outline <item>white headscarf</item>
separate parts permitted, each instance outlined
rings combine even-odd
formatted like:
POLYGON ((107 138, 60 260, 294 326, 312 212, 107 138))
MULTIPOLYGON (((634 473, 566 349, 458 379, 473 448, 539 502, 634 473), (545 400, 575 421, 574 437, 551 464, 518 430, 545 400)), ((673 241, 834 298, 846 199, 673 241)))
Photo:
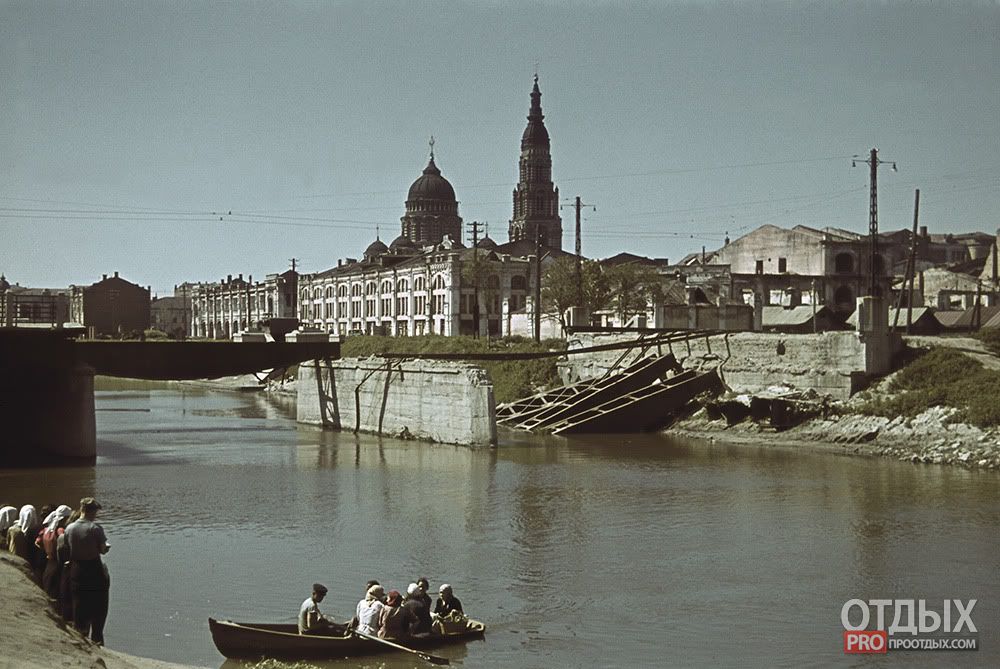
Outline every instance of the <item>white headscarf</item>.
POLYGON ((5 506, 0 509, 0 530, 5 536, 7 531, 17 520, 17 508, 10 506, 5 506))
POLYGON ((33 505, 28 504, 21 507, 17 523, 22 531, 27 536, 31 536, 37 533, 40 526, 37 515, 37 511, 33 505))
POLYGON ((61 521, 67 518, 71 515, 72 511, 71 507, 64 505, 60 505, 46 517, 43 523, 49 531, 55 532, 57 529, 61 521))

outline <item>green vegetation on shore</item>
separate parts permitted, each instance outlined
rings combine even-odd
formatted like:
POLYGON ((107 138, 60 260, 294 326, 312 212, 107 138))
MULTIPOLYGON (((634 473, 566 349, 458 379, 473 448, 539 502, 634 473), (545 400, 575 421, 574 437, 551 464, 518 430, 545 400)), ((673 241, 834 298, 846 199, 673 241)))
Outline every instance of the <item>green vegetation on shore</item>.
POLYGON ((1000 371, 987 369, 961 352, 947 348, 934 348, 918 357, 900 370, 881 390, 869 391, 867 401, 860 409, 862 413, 890 417, 903 416, 912 417, 934 406, 947 406, 957 409, 951 421, 968 423, 981 427, 1000 426, 1000 371))
MULTIPOLYGON (((347 337, 343 342, 341 352, 342 357, 366 357, 386 352, 403 353, 522 353, 541 352, 565 349, 565 342, 561 340, 547 340, 537 343, 532 340, 518 337, 495 339, 433 335, 415 337, 395 337, 359 336, 347 337)), ((539 388, 550 387, 559 383, 556 367, 556 357, 533 360, 492 361, 471 361, 476 365, 485 368, 493 381, 495 397, 498 403, 506 402, 535 393, 539 388)))
POLYGON ((1000 328, 989 328, 980 330, 975 336, 982 341, 986 348, 993 353, 1000 356, 1000 328))

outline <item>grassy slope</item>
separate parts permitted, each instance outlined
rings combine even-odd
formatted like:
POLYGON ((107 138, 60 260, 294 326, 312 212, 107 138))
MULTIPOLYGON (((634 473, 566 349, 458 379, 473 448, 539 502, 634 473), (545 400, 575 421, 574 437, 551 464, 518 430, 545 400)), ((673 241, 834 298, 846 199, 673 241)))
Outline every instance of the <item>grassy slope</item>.
POLYGON ((900 415, 911 417, 931 407, 941 405, 958 409, 952 420, 958 422, 965 422, 982 427, 1000 425, 1000 371, 986 369, 961 352, 945 348, 934 348, 918 357, 900 370, 896 376, 883 387, 885 392, 873 391, 861 409, 863 413, 893 417, 900 415))
MULTIPOLYGON (((349 337, 344 340, 341 352, 342 357, 364 357, 385 352, 414 353, 513 353, 534 352, 565 349, 565 342, 560 340, 547 340, 540 343, 521 338, 495 339, 427 335, 418 337, 391 337, 359 336, 349 337)), ((493 381, 495 396, 498 403, 510 401, 536 392, 538 388, 558 385, 555 357, 544 359, 494 362, 480 361, 472 362, 485 368, 493 381)))

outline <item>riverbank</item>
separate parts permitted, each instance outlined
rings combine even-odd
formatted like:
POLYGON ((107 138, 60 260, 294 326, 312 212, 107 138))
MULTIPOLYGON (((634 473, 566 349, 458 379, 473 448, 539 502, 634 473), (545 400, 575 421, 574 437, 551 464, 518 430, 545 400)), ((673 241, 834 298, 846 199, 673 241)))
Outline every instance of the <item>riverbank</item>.
POLYGON ((41 669, 71 668, 76 669, 198 669, 189 665, 182 665, 129 655, 92 644, 64 622, 51 608, 45 594, 32 579, 27 565, 22 559, 10 554, 0 553, 0 589, 3 605, 0 609, 0 665, 20 668, 41 669))
POLYGON ((780 430, 749 420, 730 426, 725 419, 710 419, 704 408, 674 423, 669 429, 671 435, 744 445, 769 446, 780 443, 781 447, 808 449, 841 454, 886 457, 917 463, 954 465, 969 468, 993 470, 1000 469, 1000 432, 996 429, 983 430, 967 424, 946 422, 953 411, 943 407, 934 407, 911 419, 851 414, 809 419, 797 426, 780 430))

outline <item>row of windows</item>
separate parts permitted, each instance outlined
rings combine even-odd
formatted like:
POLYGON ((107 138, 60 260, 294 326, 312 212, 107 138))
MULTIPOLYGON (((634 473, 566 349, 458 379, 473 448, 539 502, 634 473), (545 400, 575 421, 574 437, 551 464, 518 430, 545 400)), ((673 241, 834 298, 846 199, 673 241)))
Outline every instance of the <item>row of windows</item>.
MULTIPOLYGON (((380 285, 374 281, 370 281, 363 285, 359 282, 351 285, 350 292, 351 297, 361 297, 363 290, 365 296, 380 294, 385 295, 393 292, 393 280, 383 280, 380 285)), ((316 287, 312 289, 312 299, 316 300, 334 298, 334 286, 328 286, 324 288, 316 287)), ((514 275, 511 279, 511 290, 526 290, 526 278, 522 275, 514 275)), ((496 275, 490 275, 486 280, 486 288, 496 290, 500 288, 500 277, 496 275)), ((409 292, 409 279, 398 279, 395 285, 395 292, 400 293, 409 292)), ((446 287, 444 276, 439 274, 434 277, 431 286, 433 290, 442 289, 446 287)), ((426 281, 424 277, 417 277, 413 282, 413 291, 426 291, 426 281)), ((337 287, 337 297, 348 297, 348 284, 342 284, 337 287)), ((302 300, 307 302, 310 298, 310 288, 302 290, 302 300)))

